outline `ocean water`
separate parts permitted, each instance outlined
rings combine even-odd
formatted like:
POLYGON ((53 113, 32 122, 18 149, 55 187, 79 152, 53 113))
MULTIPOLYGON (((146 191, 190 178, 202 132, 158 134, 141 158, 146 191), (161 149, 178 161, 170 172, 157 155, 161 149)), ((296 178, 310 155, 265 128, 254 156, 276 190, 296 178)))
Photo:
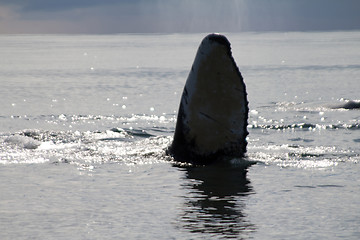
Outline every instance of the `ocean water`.
POLYGON ((180 166, 163 153, 172 140, 180 97, 198 47, 205 34, 141 35, 137 34, 103 35, 0 35, 0 110, 0 239, 297 239, 360 239, 360 165, 360 110, 340 108, 349 100, 360 101, 360 31, 349 32, 233 33, 225 34, 231 43, 233 55, 246 83, 250 110, 247 160, 258 162, 248 168, 246 176, 237 164, 226 166, 211 165, 202 167, 180 166))

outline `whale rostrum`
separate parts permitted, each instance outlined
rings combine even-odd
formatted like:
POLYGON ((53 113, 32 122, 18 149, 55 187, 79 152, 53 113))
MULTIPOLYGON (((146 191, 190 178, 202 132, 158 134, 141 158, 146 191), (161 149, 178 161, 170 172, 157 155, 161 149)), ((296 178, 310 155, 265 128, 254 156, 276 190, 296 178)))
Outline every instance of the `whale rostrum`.
POLYGON ((225 36, 218 34, 210 34, 204 38, 199 47, 192 67, 186 82, 181 98, 173 141, 167 151, 170 155, 174 156, 176 161, 187 162, 199 164, 206 164, 225 157, 238 158, 245 157, 247 143, 246 138, 248 134, 247 128, 248 114, 248 103, 245 83, 232 55, 229 41, 225 36))

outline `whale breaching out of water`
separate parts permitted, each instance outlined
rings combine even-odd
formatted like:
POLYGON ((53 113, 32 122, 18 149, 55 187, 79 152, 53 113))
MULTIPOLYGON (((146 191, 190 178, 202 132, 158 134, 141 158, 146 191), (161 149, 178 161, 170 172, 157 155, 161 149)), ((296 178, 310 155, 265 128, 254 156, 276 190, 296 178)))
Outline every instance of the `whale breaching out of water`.
POLYGON ((244 157, 246 150, 247 143, 246 138, 248 134, 247 128, 248 112, 248 105, 246 89, 242 76, 235 62, 231 52, 230 43, 225 36, 218 34, 210 34, 204 38, 199 47, 191 70, 188 77, 182 94, 173 141, 167 152, 171 155, 178 161, 199 164, 205 164, 213 162, 219 159, 229 158, 239 158, 244 157))

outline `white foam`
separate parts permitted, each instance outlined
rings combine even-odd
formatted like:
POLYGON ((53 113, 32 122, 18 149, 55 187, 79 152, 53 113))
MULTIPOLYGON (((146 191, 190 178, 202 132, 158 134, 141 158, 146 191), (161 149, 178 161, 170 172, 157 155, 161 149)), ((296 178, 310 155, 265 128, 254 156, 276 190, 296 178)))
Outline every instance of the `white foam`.
POLYGON ((314 147, 298 146, 295 148, 287 144, 282 145, 254 146, 249 146, 248 150, 248 157, 253 160, 267 164, 271 165, 273 164, 285 168, 290 167, 294 168, 311 169, 319 169, 317 170, 325 169, 337 166, 341 162, 345 160, 355 162, 360 158, 355 155, 351 155, 350 151, 334 148, 336 147, 330 147, 320 146, 314 147))
POLYGON ((19 135, 12 135, 14 136, 10 136, 5 139, 5 142, 16 145, 23 148, 28 149, 34 149, 38 148, 41 144, 42 143, 30 137, 19 135))

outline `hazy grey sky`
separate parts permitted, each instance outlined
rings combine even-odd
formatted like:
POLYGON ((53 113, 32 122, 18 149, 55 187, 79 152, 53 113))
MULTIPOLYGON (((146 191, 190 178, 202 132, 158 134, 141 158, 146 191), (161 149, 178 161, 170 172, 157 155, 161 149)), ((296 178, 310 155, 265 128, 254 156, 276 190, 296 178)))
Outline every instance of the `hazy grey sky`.
POLYGON ((162 33, 175 32, 229 32, 252 31, 311 31, 334 30, 347 30, 360 29, 360 0, 0 0, 0 33, 107 33, 137 33, 158 32, 162 33))

